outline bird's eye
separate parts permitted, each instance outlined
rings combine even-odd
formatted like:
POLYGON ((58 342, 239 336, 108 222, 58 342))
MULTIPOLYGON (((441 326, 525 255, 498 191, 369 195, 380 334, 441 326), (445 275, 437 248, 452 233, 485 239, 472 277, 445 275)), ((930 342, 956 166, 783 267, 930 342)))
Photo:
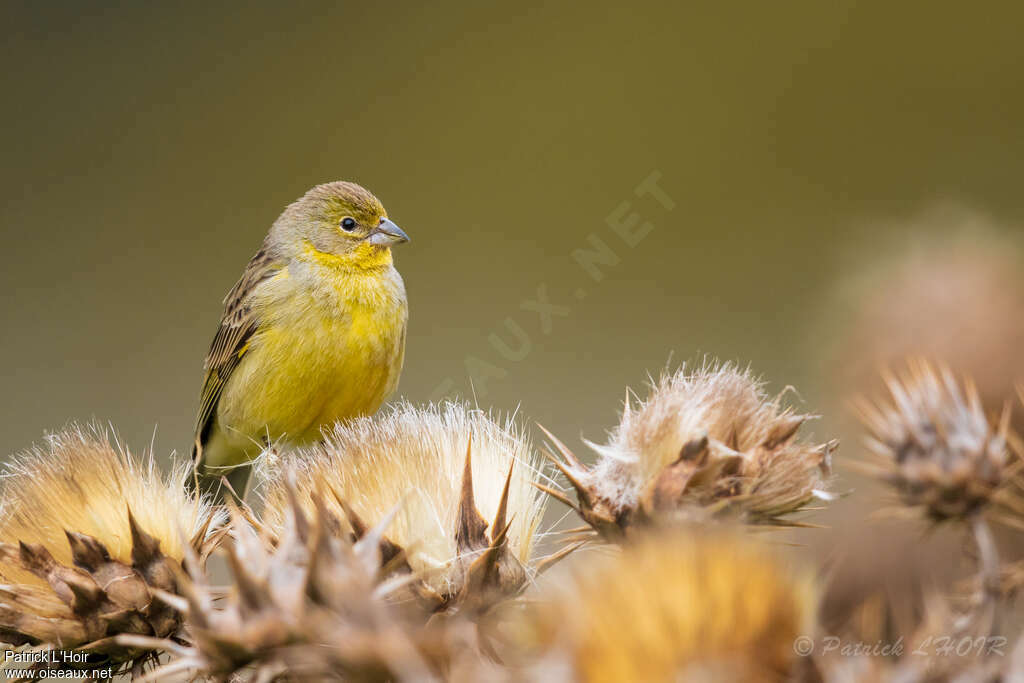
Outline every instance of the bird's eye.
POLYGON ((341 222, 340 225, 343 230, 350 232, 355 229, 357 224, 355 220, 351 217, 344 217, 341 222))

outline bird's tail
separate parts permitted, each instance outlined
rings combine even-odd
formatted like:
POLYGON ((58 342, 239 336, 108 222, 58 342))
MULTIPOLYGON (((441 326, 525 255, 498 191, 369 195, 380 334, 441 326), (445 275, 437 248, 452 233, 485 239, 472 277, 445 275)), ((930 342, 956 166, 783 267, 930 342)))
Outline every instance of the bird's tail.
POLYGON ((193 466, 184 483, 186 490, 207 497, 215 504, 224 504, 230 499, 239 503, 244 499, 253 466, 247 462, 227 466, 211 465, 208 450, 201 444, 197 443, 192 449, 193 466))
POLYGON ((236 503, 243 501, 252 469, 251 465, 245 464, 232 467, 229 471, 219 471, 215 472, 205 471, 200 467, 194 467, 185 482, 185 488, 190 492, 199 494, 210 499, 214 504, 221 505, 232 499, 236 503))

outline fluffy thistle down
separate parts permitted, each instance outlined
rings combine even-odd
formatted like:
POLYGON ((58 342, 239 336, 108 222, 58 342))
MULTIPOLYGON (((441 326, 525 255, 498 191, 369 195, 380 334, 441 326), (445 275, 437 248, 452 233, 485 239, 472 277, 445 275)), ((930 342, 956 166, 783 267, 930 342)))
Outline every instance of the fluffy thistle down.
POLYGON ((0 493, 0 640, 16 644, 42 644, 89 653, 87 666, 119 664, 147 655, 148 648, 126 647, 115 642, 116 635, 127 633, 164 637, 176 632, 180 622, 179 614, 164 597, 177 591, 176 575, 186 552, 206 553, 214 539, 208 534, 215 520, 209 505, 186 494, 179 485, 184 470, 164 479, 150 456, 141 461, 112 446, 104 430, 72 428, 48 437, 45 445, 15 457, 6 465, 0 493))
POLYGON ((437 681, 438 670, 444 667, 447 636, 453 625, 441 622, 424 628, 420 617, 403 609, 398 598, 408 589, 409 577, 385 580, 381 572, 383 534, 395 515, 387 515, 380 524, 355 542, 335 530, 343 521, 327 508, 322 497, 314 496, 312 511, 305 512, 294 497, 282 512, 283 525, 271 539, 266 530, 236 511, 230 525, 230 542, 224 545, 232 580, 225 600, 214 603, 215 592, 196 571, 196 579, 184 582, 182 592, 186 597, 188 646, 128 637, 123 640, 165 647, 173 655, 167 664, 149 673, 144 680, 160 681, 188 671, 194 679, 231 682, 286 680, 406 681, 437 681))
POLYGON ((893 488, 906 505, 920 509, 933 521, 965 519, 991 504, 1005 509, 1000 519, 1014 523, 1014 516, 1005 514, 1024 512, 1024 508, 1014 488, 1019 460, 1011 449, 1010 410, 1007 406, 997 422, 989 421, 974 384, 968 380, 961 386, 948 368, 935 366, 925 361, 912 361, 902 376, 886 375, 889 397, 876 402, 860 401, 857 408, 867 432, 866 445, 873 458, 867 465, 873 473, 893 488))
POLYGON ((515 660, 525 670, 513 680, 571 680, 587 683, 627 681, 789 681, 801 663, 792 646, 797 636, 814 634, 815 586, 810 576, 794 571, 751 537, 720 532, 712 534, 674 529, 640 534, 620 552, 575 565, 569 584, 550 589, 512 626, 510 639, 522 648, 515 660))
POLYGON ((591 445, 599 455, 596 465, 588 468, 560 441, 548 433, 562 458, 551 456, 576 492, 576 504, 555 490, 548 491, 579 511, 582 517, 603 536, 616 538, 634 524, 661 519, 735 513, 750 522, 782 524, 781 516, 801 510, 814 499, 830 500, 825 488, 835 442, 812 444, 798 437, 798 430, 810 417, 783 406, 780 397, 769 397, 755 376, 732 365, 705 365, 694 371, 681 370, 663 376, 653 385, 647 399, 634 408, 628 396, 621 419, 605 445, 591 445))
POLYGON ((384 415, 337 425, 320 446, 263 463, 260 469, 264 483, 264 517, 272 527, 281 528, 288 505, 289 482, 293 482, 303 508, 309 513, 314 497, 322 492, 332 513, 346 521, 345 528, 359 537, 397 505, 397 516, 386 532, 386 559, 403 561, 419 579, 422 596, 431 610, 441 610, 468 602, 487 603, 483 596, 514 594, 524 587, 538 566, 533 556, 545 499, 533 486, 543 475, 529 441, 510 421, 502 426, 483 413, 454 404, 422 409, 403 403, 384 415))

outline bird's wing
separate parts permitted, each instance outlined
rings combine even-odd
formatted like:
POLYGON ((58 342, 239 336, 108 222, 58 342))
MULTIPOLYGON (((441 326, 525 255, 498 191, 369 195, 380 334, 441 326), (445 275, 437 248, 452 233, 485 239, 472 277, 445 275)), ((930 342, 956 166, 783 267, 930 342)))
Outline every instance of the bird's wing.
POLYGON ((205 362, 205 375, 196 427, 192 456, 195 461, 201 456, 203 446, 207 441, 220 396, 227 381, 247 350, 249 340, 259 326, 259 319, 252 307, 252 293, 259 284, 273 276, 282 269, 283 264, 271 255, 265 244, 250 261, 240 279, 229 292, 224 301, 224 311, 220 326, 213 341, 205 362))

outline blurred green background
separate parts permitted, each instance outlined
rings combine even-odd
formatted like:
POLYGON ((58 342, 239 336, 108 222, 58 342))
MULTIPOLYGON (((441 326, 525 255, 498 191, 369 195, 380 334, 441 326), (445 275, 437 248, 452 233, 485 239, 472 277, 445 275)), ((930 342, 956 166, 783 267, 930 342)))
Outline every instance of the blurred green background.
MULTIPOLYGON (((669 362, 710 354, 751 364, 777 389, 793 384, 806 408, 829 414, 812 428, 821 437, 848 429, 835 417, 850 386, 836 379, 836 351, 858 323, 846 282, 884 283, 863 274, 931 241, 933 207, 958 207, 993 240, 1006 239, 1024 222, 1024 50, 1019 29, 1024 13, 1018 4, 815 2, 772 3, 364 3, 144 3, 2 2, 2 134, 3 330, 0 340, 0 451, 16 452, 71 419, 109 419, 137 451, 155 441, 157 454, 188 452, 204 354, 219 318, 221 301, 281 209, 315 183, 352 179, 372 189, 413 240, 395 255, 408 287, 411 311, 406 367, 398 393, 417 403, 442 393, 476 396, 480 404, 537 419, 577 447, 580 434, 597 440, 614 424, 626 384, 637 388, 669 362), (619 260, 595 283, 571 256, 594 235, 606 243, 619 260), (624 202, 654 228, 632 248, 613 232, 606 220, 624 202), (540 316, 522 307, 543 285, 552 304, 566 308, 545 333, 540 316), (654 172, 675 208, 633 191, 654 172), (526 350, 505 320, 530 339, 526 350)), ((947 328, 921 330, 921 339, 967 333, 951 318, 947 328)), ((856 455, 855 438, 846 438, 843 451, 856 455)))

